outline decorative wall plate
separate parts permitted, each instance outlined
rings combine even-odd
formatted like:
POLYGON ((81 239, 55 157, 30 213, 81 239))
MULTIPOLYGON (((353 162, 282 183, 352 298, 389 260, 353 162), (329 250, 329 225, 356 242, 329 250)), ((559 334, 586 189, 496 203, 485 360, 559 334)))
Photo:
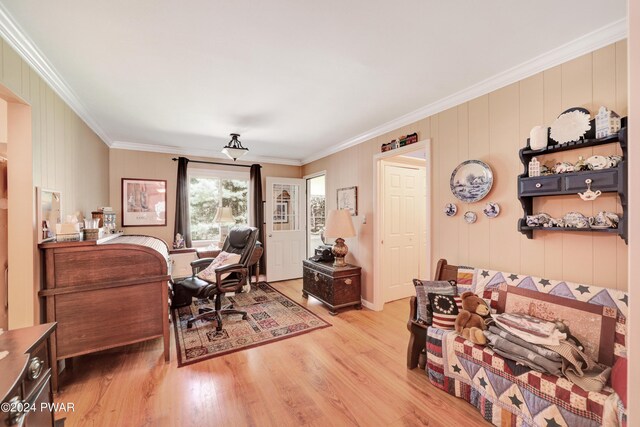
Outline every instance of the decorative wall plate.
POLYGON ((561 144, 573 141, 577 141, 584 137, 587 131, 591 130, 590 117, 590 112, 583 108, 572 108, 564 112, 555 120, 551 126, 551 130, 550 135, 552 139, 561 144))
POLYGON ((489 218, 494 218, 498 216, 500 212, 500 207, 497 203, 493 202, 488 202, 485 206, 483 210, 484 214, 489 218))
POLYGON ((484 162, 477 160, 467 160, 459 165, 453 172, 450 179, 450 188, 455 197, 464 202, 470 203, 480 201, 490 192, 493 182, 493 174, 491 168, 484 162))
POLYGON ((467 211, 464 215, 464 221, 470 224, 475 223, 477 219, 477 217, 476 213, 471 211, 467 211))
POLYGON ((457 213, 457 207, 455 204, 451 203, 447 203, 445 206, 445 210, 444 211, 447 216, 451 217, 456 215, 457 213))

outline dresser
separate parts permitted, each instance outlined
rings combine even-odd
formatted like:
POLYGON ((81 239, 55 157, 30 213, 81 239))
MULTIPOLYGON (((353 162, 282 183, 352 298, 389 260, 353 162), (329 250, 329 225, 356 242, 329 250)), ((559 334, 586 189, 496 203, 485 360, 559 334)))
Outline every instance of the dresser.
POLYGON ((337 315, 337 309, 352 306, 361 310, 361 267, 350 265, 348 264, 344 267, 334 267, 332 262, 316 262, 309 260, 303 260, 303 289, 302 294, 305 299, 310 295, 316 298, 329 307, 331 315, 337 315))
POLYGON ((56 327, 55 322, 41 325, 7 331, 0 335, 0 351, 8 351, 7 355, 0 360, 0 400, 2 407, 0 411, 0 426, 54 426, 54 421, 51 374, 50 338, 56 327))

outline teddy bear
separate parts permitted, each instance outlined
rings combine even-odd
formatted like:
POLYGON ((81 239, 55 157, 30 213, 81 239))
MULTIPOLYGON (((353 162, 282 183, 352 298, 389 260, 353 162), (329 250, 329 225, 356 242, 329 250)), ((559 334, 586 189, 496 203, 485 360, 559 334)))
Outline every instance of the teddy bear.
POLYGON ((485 318, 490 315, 490 309, 486 302, 472 292, 468 291, 463 293, 460 297, 462 301, 462 310, 460 310, 455 320, 455 328, 456 332, 468 340, 476 344, 485 345, 487 340, 483 332, 486 329, 485 318))

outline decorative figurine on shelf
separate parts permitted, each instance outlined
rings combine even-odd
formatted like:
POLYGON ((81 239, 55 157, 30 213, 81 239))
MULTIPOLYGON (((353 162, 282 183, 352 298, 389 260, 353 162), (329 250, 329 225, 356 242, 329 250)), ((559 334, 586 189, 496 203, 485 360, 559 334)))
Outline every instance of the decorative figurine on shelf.
POLYGON ((546 148, 548 144, 548 128, 541 126, 536 126, 531 129, 530 134, 529 142, 531 150, 541 150, 546 148))
POLYGON ((529 163, 528 166, 528 173, 529 177, 536 177, 541 175, 540 164, 536 157, 533 157, 529 163))
POLYGON ((601 190, 593 191, 591 189, 592 179, 586 179, 584 183, 588 186, 586 191, 582 193, 578 193, 579 197, 583 200, 586 201, 590 201, 594 200, 602 194, 601 190))
POLYGON ((612 212, 602 211, 593 217, 589 217, 590 228, 596 229, 613 228, 617 228, 620 220, 620 216, 612 212))
POLYGON ((177 233, 174 240, 173 245, 173 249, 183 249, 185 246, 185 242, 183 236, 179 233, 177 233))
POLYGON ((595 118, 596 126, 596 138, 603 138, 607 137, 616 133, 620 130, 621 126, 621 120, 618 114, 611 110, 607 110, 607 107, 601 106, 595 118))
POLYGON ((566 162, 560 162, 556 163, 553 169, 554 174, 558 174, 569 173, 574 172, 574 165, 570 163, 565 161, 566 162))
POLYGON ((574 172, 577 172, 589 170, 589 166, 584 159, 583 156, 579 156, 577 161, 574 166, 574 172))

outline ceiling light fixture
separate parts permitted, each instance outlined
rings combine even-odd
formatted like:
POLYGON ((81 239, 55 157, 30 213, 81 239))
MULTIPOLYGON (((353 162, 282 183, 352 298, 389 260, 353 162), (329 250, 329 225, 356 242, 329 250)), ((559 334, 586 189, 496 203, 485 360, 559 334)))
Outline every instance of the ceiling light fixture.
POLYGON ((230 135, 232 138, 226 146, 222 149, 222 153, 223 153, 235 161, 244 155, 249 151, 248 148, 243 147, 241 143, 238 138, 241 134, 231 133, 230 135))

